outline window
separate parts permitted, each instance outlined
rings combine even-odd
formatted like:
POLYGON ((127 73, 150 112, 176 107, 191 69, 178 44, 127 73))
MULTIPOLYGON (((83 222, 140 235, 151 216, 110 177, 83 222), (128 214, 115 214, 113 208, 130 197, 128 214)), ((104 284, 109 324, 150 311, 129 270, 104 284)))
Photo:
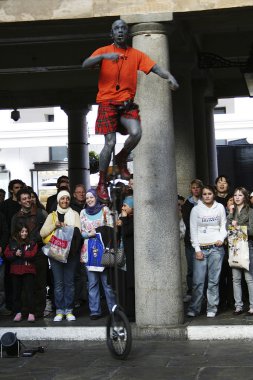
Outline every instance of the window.
POLYGON ((45 114, 46 123, 47 122, 54 122, 54 114, 45 114))
POLYGON ((214 114, 226 114, 226 107, 215 107, 214 110, 214 114))
POLYGON ((61 146, 57 147, 49 147, 49 155, 50 161, 67 161, 68 159, 68 153, 67 146, 61 146))

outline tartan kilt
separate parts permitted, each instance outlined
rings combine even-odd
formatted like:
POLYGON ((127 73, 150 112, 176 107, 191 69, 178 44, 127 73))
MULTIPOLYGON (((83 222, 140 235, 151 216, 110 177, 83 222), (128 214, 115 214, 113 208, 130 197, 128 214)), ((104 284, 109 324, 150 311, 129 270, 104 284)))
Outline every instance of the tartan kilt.
POLYGON ((95 128, 95 133, 104 135, 115 132, 118 132, 123 135, 127 135, 128 133, 124 126, 120 122, 120 117, 122 116, 126 118, 139 120, 140 122, 139 108, 134 102, 133 104, 137 107, 129 110, 119 111, 117 106, 123 105, 123 102, 104 102, 99 104, 98 113, 95 128))

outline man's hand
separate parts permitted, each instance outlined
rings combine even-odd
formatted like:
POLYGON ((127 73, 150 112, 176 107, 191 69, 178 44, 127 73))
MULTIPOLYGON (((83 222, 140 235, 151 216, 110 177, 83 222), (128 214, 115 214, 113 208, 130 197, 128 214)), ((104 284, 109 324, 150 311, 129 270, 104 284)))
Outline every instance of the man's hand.
POLYGON ((169 71, 164 69, 157 64, 155 64, 151 70, 151 71, 159 76, 164 79, 167 79, 169 84, 170 89, 173 90, 177 90, 179 86, 179 85, 176 80, 173 76, 169 71))
POLYGON ((179 87, 179 85, 175 78, 169 73, 168 80, 170 89, 174 91, 178 89, 179 87))
POLYGON ((103 54, 103 59, 105 59, 113 61, 117 61, 124 56, 122 55, 124 54, 114 53, 105 53, 107 54, 103 54))

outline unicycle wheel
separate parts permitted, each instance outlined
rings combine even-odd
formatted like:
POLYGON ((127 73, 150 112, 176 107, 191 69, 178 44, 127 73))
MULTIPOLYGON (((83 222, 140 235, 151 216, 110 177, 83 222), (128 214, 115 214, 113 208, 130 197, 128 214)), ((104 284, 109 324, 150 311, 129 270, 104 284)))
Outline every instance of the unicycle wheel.
POLYGON ((122 360, 126 359, 130 352, 132 344, 132 336, 130 324, 128 320, 123 311, 119 310, 120 309, 115 309, 110 315, 108 319, 106 329, 107 345, 110 352, 112 356, 116 359, 122 360))

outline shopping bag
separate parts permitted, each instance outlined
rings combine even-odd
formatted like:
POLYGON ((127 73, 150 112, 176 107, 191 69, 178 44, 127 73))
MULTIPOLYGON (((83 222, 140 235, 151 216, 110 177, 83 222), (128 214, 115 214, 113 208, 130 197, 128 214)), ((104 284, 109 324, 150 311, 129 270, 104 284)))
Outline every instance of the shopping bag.
POLYGON ((104 266, 102 266, 101 261, 102 256, 104 251, 104 246, 103 241, 101 235, 101 233, 95 233, 97 234, 93 237, 88 239, 88 250, 87 248, 88 260, 86 266, 89 271, 94 271, 101 272, 104 270, 104 266))
POLYGON ((46 245, 42 247, 43 253, 50 258, 63 263, 66 263, 67 261, 71 245, 72 237, 73 239, 74 227, 72 226, 63 226, 65 227, 57 228, 55 231, 50 240, 46 245))
POLYGON ((249 270, 249 248, 248 243, 247 226, 239 226, 235 227, 230 225, 228 228, 228 233, 229 255, 229 263, 230 267, 238 268, 242 268, 248 270, 249 270))

